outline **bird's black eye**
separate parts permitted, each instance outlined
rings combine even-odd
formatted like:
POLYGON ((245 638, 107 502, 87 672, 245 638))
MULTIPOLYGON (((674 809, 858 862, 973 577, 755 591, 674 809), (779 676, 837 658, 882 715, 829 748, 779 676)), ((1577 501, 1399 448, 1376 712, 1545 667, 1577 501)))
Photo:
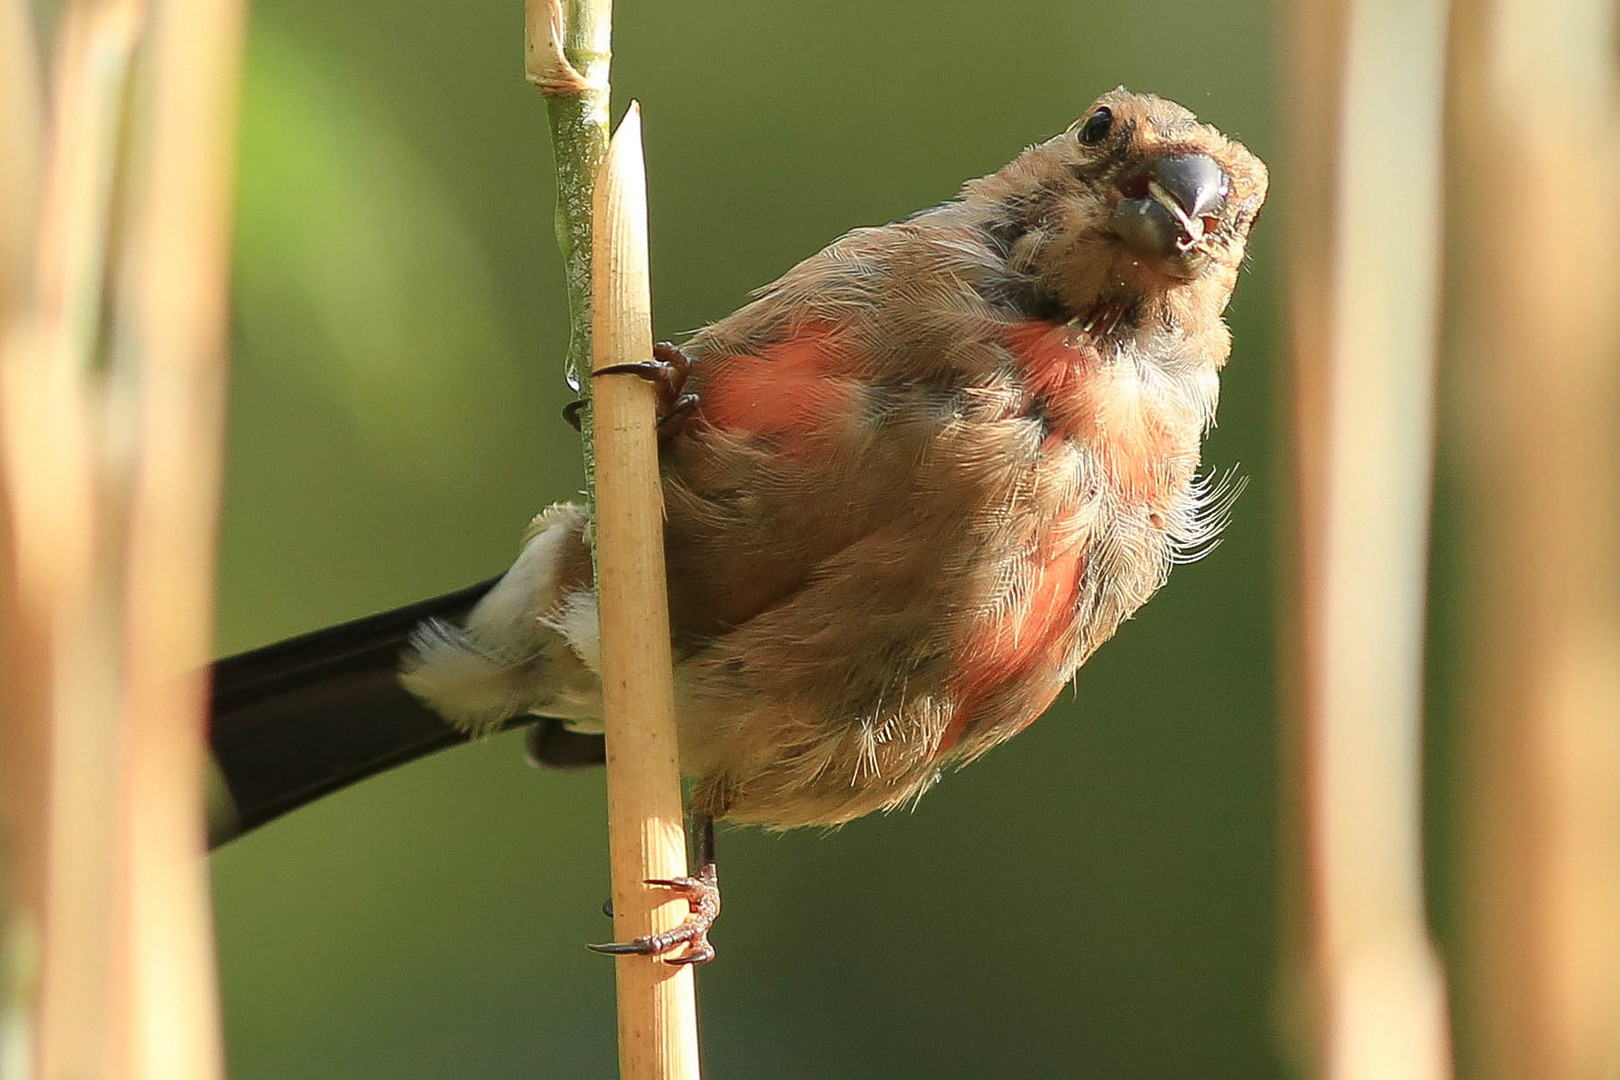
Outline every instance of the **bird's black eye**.
POLYGON ((1092 146, 1099 144, 1109 135, 1113 124, 1113 113, 1107 106, 1099 106, 1085 121, 1081 127, 1078 136, 1080 142, 1085 145, 1092 146))

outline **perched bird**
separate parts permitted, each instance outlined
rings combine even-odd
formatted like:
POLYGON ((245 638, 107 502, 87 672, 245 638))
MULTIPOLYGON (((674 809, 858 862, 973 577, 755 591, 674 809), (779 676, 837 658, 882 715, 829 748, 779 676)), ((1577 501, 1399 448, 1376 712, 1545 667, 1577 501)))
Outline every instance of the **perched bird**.
MULTIPOLYGON (((959 199, 881 227, 855 229, 758 292, 749 304, 656 358, 666 408, 660 454, 682 770, 694 778, 693 814, 776 828, 834 824, 915 801, 948 769, 971 760, 1036 720, 1078 668, 1166 579, 1170 567, 1209 548, 1237 489, 1200 470, 1200 441, 1215 419, 1219 373, 1231 350, 1223 317, 1267 190, 1266 168, 1248 150, 1172 102, 1119 89, 1101 96, 1070 128, 963 188, 959 199)), ((554 754, 578 748, 565 731, 600 731, 598 628, 583 506, 559 503, 535 518, 516 563, 492 588, 355 624, 322 645, 311 638, 232 688, 242 709, 327 707, 395 708, 408 701, 393 678, 462 733, 478 734, 526 717, 549 717, 554 754)), ((423 747, 453 738, 416 712, 414 738, 423 747)), ((705 949, 700 926, 678 939, 694 956, 705 949)), ((356 754, 372 769, 392 759, 375 747, 356 754)), ((678 942, 641 942, 621 948, 668 953, 678 942)), ((343 781, 348 762, 306 788, 343 781)))

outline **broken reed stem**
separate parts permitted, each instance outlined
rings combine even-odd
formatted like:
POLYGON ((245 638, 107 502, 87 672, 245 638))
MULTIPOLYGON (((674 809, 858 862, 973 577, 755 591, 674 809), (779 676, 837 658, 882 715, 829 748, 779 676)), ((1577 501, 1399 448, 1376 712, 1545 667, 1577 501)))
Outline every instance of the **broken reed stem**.
MULTIPOLYGON (((657 445, 655 387, 636 375, 616 374, 597 379, 594 438, 598 488, 594 522, 597 563, 615 933, 621 941, 670 929, 685 917, 685 905, 643 885, 644 879, 678 877, 687 874, 686 841, 680 784, 663 541, 663 509, 657 445)), ((652 357, 647 241, 647 208, 639 108, 632 104, 612 141, 595 192, 593 370, 652 357)), ((700 1075, 692 968, 632 954, 617 958, 620 1080, 695 1080, 700 1075)))
POLYGON ((1311 36, 1296 48, 1327 63, 1315 69, 1296 68, 1297 102, 1314 114, 1293 121, 1303 158, 1293 207, 1305 230, 1294 249, 1300 563, 1296 584, 1298 778, 1308 897, 1314 1074, 1327 1080, 1442 1080, 1451 1074, 1444 979, 1426 931, 1421 844, 1422 663, 1438 273, 1444 10, 1442 1, 1351 0, 1342 4, 1321 0, 1293 18, 1311 36))
POLYGON ((1620 76, 1614 50, 1617 14, 1613 0, 1455 0, 1452 94, 1456 329, 1447 360, 1447 399, 1455 403, 1464 501, 1465 611, 1465 781, 1465 958, 1470 974, 1461 1001, 1470 1072, 1486 1079, 1612 1080, 1620 1071, 1620 567, 1615 544, 1620 525, 1620 209, 1610 199, 1567 201, 1570 176, 1613 176, 1620 167, 1620 76), (1501 115, 1531 97, 1563 104, 1510 138, 1502 138, 1501 115))

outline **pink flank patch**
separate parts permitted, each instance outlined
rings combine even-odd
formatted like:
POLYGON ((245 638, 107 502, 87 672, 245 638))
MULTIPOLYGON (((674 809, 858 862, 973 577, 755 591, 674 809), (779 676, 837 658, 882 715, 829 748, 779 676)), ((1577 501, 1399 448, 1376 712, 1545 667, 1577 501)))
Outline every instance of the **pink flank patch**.
POLYGON ((777 439, 786 452, 800 452, 812 449, 819 435, 844 428, 859 406, 859 382, 852 376, 849 361, 831 347, 827 325, 813 324, 802 328, 793 339, 766 347, 757 355, 732 355, 710 359, 700 391, 699 418, 713 428, 756 434, 777 439))
MULTIPOLYGON (((1073 624, 1083 568, 1083 546, 1077 541, 1046 555, 1036 568, 1027 590, 1004 612, 993 620, 975 628, 962 649, 951 681, 958 708, 942 739, 941 751, 954 746, 985 701, 1009 682, 1038 673, 1058 660, 1056 652, 1073 624)), ((1049 701, 1031 712, 1032 719, 1049 701)))

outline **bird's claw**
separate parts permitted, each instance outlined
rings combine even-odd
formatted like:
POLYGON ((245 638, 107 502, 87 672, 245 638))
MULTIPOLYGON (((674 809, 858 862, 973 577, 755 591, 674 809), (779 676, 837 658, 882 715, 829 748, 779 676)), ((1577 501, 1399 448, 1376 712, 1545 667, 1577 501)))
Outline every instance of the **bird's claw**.
MULTIPOLYGON (((682 392, 692 365, 691 359, 678 347, 667 341, 654 345, 652 360, 615 364, 595 370, 591 375, 630 374, 646 379, 653 384, 657 393, 657 428, 660 443, 679 433, 698 406, 698 396, 682 392)), ((580 427, 580 413, 587 405, 586 399, 581 398, 564 407, 563 416, 577 431, 580 427)))
POLYGON ((681 924, 663 933, 646 935, 627 942, 587 945, 592 951, 611 955, 647 955, 671 964, 701 964, 713 959, 716 951, 708 940, 708 934, 720 912, 720 896, 715 865, 711 862, 705 864, 696 875, 664 879, 646 879, 644 885, 669 890, 688 903, 689 915, 681 924), (683 946, 685 950, 678 955, 668 955, 683 946))
POLYGON ((548 717, 536 719, 527 725, 525 740, 526 757, 532 766, 565 770, 596 766, 605 763, 605 741, 603 735, 572 731, 563 720, 548 717))
POLYGON ((581 397, 569 402, 562 410, 562 418, 577 431, 582 431, 581 420, 581 414, 589 403, 588 399, 581 397))
POLYGON ((660 409, 657 425, 657 433, 660 442, 677 435, 684 427, 686 423, 695 412, 699 403, 697 395, 689 393, 683 393, 678 396, 667 410, 660 409))

